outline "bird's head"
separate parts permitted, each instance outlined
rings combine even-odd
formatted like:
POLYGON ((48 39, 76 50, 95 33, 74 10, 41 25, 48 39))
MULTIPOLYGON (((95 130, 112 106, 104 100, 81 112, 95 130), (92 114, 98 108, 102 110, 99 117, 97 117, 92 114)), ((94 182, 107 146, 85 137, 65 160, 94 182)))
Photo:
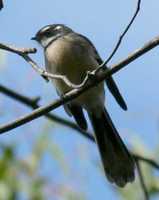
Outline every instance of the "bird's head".
POLYGON ((49 25, 45 26, 38 31, 35 36, 30 39, 37 41, 40 44, 45 48, 50 44, 50 42, 54 41, 60 37, 61 37, 71 32, 74 32, 70 28, 62 24, 51 24, 53 25, 49 25))

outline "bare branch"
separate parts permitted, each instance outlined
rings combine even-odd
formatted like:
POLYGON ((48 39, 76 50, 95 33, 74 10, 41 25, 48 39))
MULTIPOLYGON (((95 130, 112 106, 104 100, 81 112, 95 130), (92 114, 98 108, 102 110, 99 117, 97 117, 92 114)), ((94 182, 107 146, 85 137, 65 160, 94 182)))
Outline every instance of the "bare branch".
POLYGON ((136 11, 135 12, 132 18, 129 23, 126 27, 122 34, 121 34, 117 43, 113 51, 106 61, 105 61, 95 70, 91 72, 88 71, 86 76, 83 81, 79 85, 75 84, 70 81, 69 80, 66 76, 62 75, 57 75, 53 74, 55 75, 49 73, 45 71, 45 72, 43 71, 44 74, 42 74, 48 78, 57 79, 63 80, 70 88, 74 89, 78 89, 84 87, 87 83, 91 77, 92 73, 94 75, 98 73, 103 66, 107 65, 107 64, 115 54, 117 51, 124 37, 130 28, 138 14, 140 10, 141 0, 138 0, 137 5, 136 11))
MULTIPOLYGON (((13 99, 30 107, 33 109, 35 109, 39 107, 38 102, 40 99, 40 97, 30 98, 19 93, 11 89, 6 87, 7 86, 0 85, 0 92, 8 96, 13 99)), ((84 131, 77 126, 76 124, 66 119, 53 114, 48 113, 44 115, 52 121, 54 121, 73 129, 77 131, 88 139, 92 142, 95 142, 95 140, 92 133, 91 133, 84 131)), ((133 153, 133 156, 136 162, 141 161, 142 161, 150 165, 154 168, 158 170, 159 170, 159 164, 155 161, 153 159, 147 158, 137 154, 133 153)))
MULTIPOLYGON (((35 98, 32 99, 18 93, 8 88, 1 85, 0 86, 0 92, 1 92, 10 97, 34 109, 38 107, 38 105, 39 97, 35 98)), ((151 159, 143 157, 143 156, 132 153, 136 163, 137 169, 139 176, 141 187, 143 191, 145 198, 145 200, 148 200, 149 198, 147 189, 145 184, 144 181, 139 162, 142 161, 150 165, 158 170, 159 170, 159 164, 155 161, 151 159)), ((70 121, 53 114, 48 113, 44 115, 51 120, 59 123, 75 130, 79 132, 78 133, 86 138, 90 141, 94 143, 95 143, 95 140, 92 133, 86 132, 82 130, 74 123, 70 121)))
POLYGON ((1 43, 0 44, 0 49, 6 50, 16 54, 20 56, 28 63, 29 63, 36 72, 45 79, 48 80, 49 78, 54 79, 58 79, 64 81, 69 87, 73 89, 77 89, 83 87, 87 81, 89 77, 89 75, 87 75, 83 82, 79 85, 73 84, 66 76, 62 75, 48 73, 47 71, 40 67, 38 65, 35 61, 32 60, 28 54, 32 53, 36 53, 36 49, 34 48, 17 48, 10 45, 5 44, 1 43))
POLYGON ((16 54, 20 56, 33 67, 34 70, 39 73, 42 77, 46 79, 47 78, 43 75, 44 71, 44 70, 39 67, 38 66, 28 55, 28 54, 35 53, 36 53, 37 50, 34 48, 18 48, 11 45, 7 45, 7 44, 0 43, 0 49, 2 49, 16 54))
POLYGON ((40 74, 44 79, 48 80, 49 78, 53 79, 57 79, 61 80, 66 84, 72 89, 78 89, 84 87, 91 78, 91 76, 97 74, 103 66, 109 62, 109 61, 113 56, 115 54, 121 43, 123 38, 129 29, 136 17, 138 13, 140 8, 141 0, 138 0, 138 5, 135 13, 133 17, 120 37, 118 42, 112 53, 108 59, 103 63, 95 70, 91 72, 88 71, 86 76, 82 82, 82 83, 77 85, 77 84, 72 83, 66 76, 62 75, 48 73, 48 72, 38 66, 36 62, 31 59, 28 55, 30 53, 35 53, 36 51, 36 49, 35 48, 31 49, 25 48, 16 48, 12 46, 0 43, 0 48, 17 54, 24 58, 26 62, 28 62, 36 72, 40 74))
POLYGON ((13 53, 20 55, 23 54, 36 53, 36 49, 34 48, 18 48, 11 45, 7 45, 7 44, 0 43, 0 49, 1 49, 12 52, 13 53))
MULTIPOLYGON (((33 109, 35 109, 39 107, 38 102, 40 99, 40 97, 30 98, 19 93, 11 89, 6 87, 7 86, 0 85, 0 92, 17 101, 32 108, 33 109)), ((95 140, 92 133, 91 133, 84 131, 81 129, 74 123, 69 120, 67 120, 64 118, 58 116, 54 114, 46 113, 45 116, 52 121, 59 123, 75 130, 78 131, 79 134, 81 134, 92 142, 95 142, 95 140)), ((136 162, 142 161, 150 165, 156 169, 159 170, 159 164, 155 161, 152 159, 143 157, 143 156, 132 153, 133 156, 136 162)))
POLYGON ((134 157, 136 161, 141 161, 145 162, 145 163, 150 165, 154 168, 158 170, 159 170, 159 164, 152 159, 143 157, 139 155, 134 154, 134 157))
POLYGON ((13 99, 22 103, 33 108, 33 109, 37 108, 37 104, 40 99, 40 97, 32 98, 32 99, 23 95, 18 93, 19 92, 15 92, 15 91, 0 84, 0 92, 12 98, 13 99))
MULTIPOLYGON (((38 102, 40 98, 38 97, 34 98, 30 98, 20 94, 2 85, 0 85, 0 92, 30 107, 34 109, 38 107, 38 102)), ((149 198, 148 192, 145 184, 143 176, 141 171, 140 164, 139 162, 142 161, 150 165, 158 170, 159 170, 159 164, 153 160, 148 158, 143 157, 143 156, 132 153, 136 163, 138 173, 141 186, 142 189, 145 197, 145 200, 148 200, 149 198)), ((48 113, 44 115, 51 120, 66 126, 75 130, 81 135, 88 139, 90 141, 94 143, 95 143, 95 140, 92 133, 86 132, 82 130, 74 123, 70 121, 53 114, 48 113)))
POLYGON ((83 87, 78 89, 74 89, 65 94, 62 99, 58 100, 56 100, 52 103, 46 106, 41 107, 32 112, 32 113, 22 117, 5 125, 2 125, 0 128, 0 134, 13 129, 14 128, 18 127, 39 117, 64 104, 77 97, 85 91, 92 87, 94 87, 100 82, 104 80, 109 76, 115 73, 132 62, 136 59, 152 49, 158 45, 159 45, 159 36, 158 36, 146 44, 141 48, 137 50, 125 59, 108 69, 103 69, 102 73, 97 73, 99 74, 94 75, 92 71, 91 76, 91 78, 89 82, 83 87))
MULTIPOLYGON (((38 103, 40 99, 40 97, 30 98, 19 93, 11 89, 6 87, 1 84, 0 85, 0 92, 8 96, 13 99, 30 107, 33 109, 35 109, 39 107, 38 103)), ((95 142, 95 140, 93 136, 93 133, 90 133, 81 129, 74 123, 69 120, 67 120, 64 118, 58 116, 54 114, 46 113, 45 116, 52 121, 59 123, 75 130, 78 131, 79 134, 81 134, 92 142, 95 142)), ((133 156, 136 162, 138 161, 142 161, 150 165, 158 170, 159 170, 159 164, 152 159, 143 157, 143 156, 133 153, 133 156)))
POLYGON ((67 77, 63 75, 53 74, 47 72, 42 68, 39 67, 36 62, 31 59, 28 54, 31 53, 35 53, 37 49, 33 48, 17 48, 10 45, 8 45, 0 43, 0 48, 11 52, 17 54, 22 57, 25 61, 29 63, 36 72, 40 74, 44 79, 48 80, 49 78, 54 79, 58 79, 63 81, 72 89, 78 89, 84 87, 87 83, 91 77, 93 75, 97 74, 103 66, 108 63, 108 62, 113 56, 119 47, 122 40, 125 35, 135 19, 139 11, 140 7, 141 0, 138 0, 138 4, 137 9, 133 17, 128 25, 121 36, 120 37, 118 42, 114 50, 108 59, 101 65, 100 65, 98 69, 91 72, 87 72, 87 74, 81 84, 77 85, 71 82, 67 77))
POLYGON ((132 18, 129 23, 126 27, 122 34, 121 34, 115 47, 110 55, 107 59, 102 65, 102 66, 107 65, 107 64, 112 58, 115 54, 119 48, 119 46, 120 46, 123 39, 126 34, 130 28, 138 14, 140 10, 141 0, 138 0, 137 5, 136 11, 135 12, 132 18))
MULTIPOLYGON (((19 93, 13 90, 2 85, 0 85, 0 92, 15 100, 20 102, 24 104, 25 105, 29 106, 30 108, 35 109, 41 107, 38 104, 40 97, 30 98, 19 93)), ((70 121, 56 115, 54 114, 49 113, 45 114, 45 116, 52 121, 63 124, 64 125, 72 129, 77 131, 82 135, 91 141, 95 141, 93 135, 90 133, 81 129, 74 123, 70 121)))
MULTIPOLYGON (((0 85, 0 92, 19 102, 24 104, 32 108, 33 109, 35 109, 39 107, 38 102, 40 99, 40 97, 30 98, 19 93, 11 89, 6 87, 7 86, 0 85)), ((92 142, 95 142, 95 140, 92 133, 91 133, 84 131, 81 129, 74 123, 69 120, 66 120, 66 119, 53 114, 47 113, 45 116, 52 121, 60 123, 63 125, 64 125, 77 131, 92 142)), ((155 161, 153 159, 147 158, 137 154, 133 153, 133 156, 136 162, 141 161, 145 162, 145 163, 150 165, 154 168, 158 170, 159 170, 159 164, 155 161)))
POLYGON ((141 188, 143 192, 145 199, 145 200, 149 200, 149 195, 148 190, 145 183, 141 168, 140 169, 140 165, 138 161, 136 161, 136 164, 139 177, 141 188))
POLYGON ((137 168, 138 173, 141 186, 142 189, 144 194, 145 200, 149 200, 149 195, 148 190, 146 186, 142 172, 140 165, 140 162, 144 162, 154 168, 158 170, 159 170, 159 164, 155 161, 152 159, 141 156, 142 155, 133 154, 133 156, 135 160, 137 168))

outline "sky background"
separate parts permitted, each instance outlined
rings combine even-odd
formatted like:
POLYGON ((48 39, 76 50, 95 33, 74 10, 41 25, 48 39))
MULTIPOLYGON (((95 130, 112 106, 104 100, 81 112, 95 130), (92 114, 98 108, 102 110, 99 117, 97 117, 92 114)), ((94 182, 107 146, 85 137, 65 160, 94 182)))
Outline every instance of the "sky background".
MULTIPOLYGON (((17 0, 11 1, 7 0, 4 2, 5 7, 0 14, 0 22, 1 26, 0 37, 0 41, 5 43, 12 44, 18 47, 34 47, 38 48, 37 54, 32 56, 41 66, 45 66, 41 48, 34 42, 29 39, 43 26, 54 23, 62 23, 67 25, 77 32, 81 33, 88 37, 94 44, 103 59, 108 57, 116 43, 120 35, 132 16, 136 8, 136 1, 117 0, 107 1, 103 0, 97 1, 83 0, 77 1, 71 0, 67 1, 55 0, 48 0, 44 1, 40 0, 29 0, 25 1, 17 0)), ((131 148, 136 141, 137 138, 142 141, 145 146, 153 150, 158 143, 159 125, 159 110, 158 105, 159 99, 158 90, 159 78, 158 80, 159 66, 159 49, 156 48, 129 65, 116 74, 114 76, 128 105, 128 112, 122 111, 116 103, 111 95, 107 93, 106 103, 110 114, 121 136, 131 148)), ((57 143, 64 150, 66 159, 69 158, 70 162, 68 164, 71 169, 72 173, 64 178, 62 171, 55 162, 46 157, 42 165, 41 173, 46 174, 55 182, 66 183, 73 187, 75 185, 76 190, 80 185, 80 190, 86 194, 88 200, 102 199, 103 197, 114 200, 118 199, 112 187, 107 182, 101 172, 96 169, 96 165, 99 161, 97 149, 87 141, 70 130, 63 127, 59 129, 60 126, 53 124, 53 143, 57 143), (78 157, 82 150, 84 152, 82 162, 78 157), (73 181, 73 177, 76 177, 73 181)), ((4 65, 1 66, 1 83, 26 95, 34 97, 39 95, 42 97, 41 104, 47 104, 57 97, 54 88, 50 83, 46 83, 24 60, 17 56, 7 52, 4 59, 4 65)), ((141 10, 135 22, 124 39, 117 53, 112 60, 110 64, 114 64, 121 60, 153 38, 158 35, 159 25, 158 1, 143 1, 141 5, 141 10)), ((1 136, 1 140, 7 142, 17 142, 21 144, 17 152, 20 157, 29 151, 41 127, 46 121, 42 117, 11 132, 15 134, 6 134, 1 136)), ((24 114, 29 113, 29 109, 1 95, 0 107, 2 108, 0 122, 1 124, 13 119, 24 114)), ((67 117, 62 108, 59 108, 54 112, 64 117, 67 117)), ((49 128, 51 129, 51 122, 49 128)))

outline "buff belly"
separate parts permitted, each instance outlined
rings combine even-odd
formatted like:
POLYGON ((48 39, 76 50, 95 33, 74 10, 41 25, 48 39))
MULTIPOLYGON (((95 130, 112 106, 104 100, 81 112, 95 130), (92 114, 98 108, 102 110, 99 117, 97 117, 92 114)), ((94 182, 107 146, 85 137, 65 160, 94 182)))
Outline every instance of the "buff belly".
MULTIPOLYGON (((91 71, 95 69, 98 65, 97 61, 95 60, 84 52, 85 49, 82 49, 79 53, 79 48, 73 44, 69 41, 65 40, 58 40, 58 41, 52 44, 52 46, 47 49, 45 53, 45 60, 48 73, 49 72, 55 74, 65 75, 72 83, 76 84, 80 84, 84 79, 87 71, 91 71)), ((101 83, 95 87, 85 92, 75 99, 73 101, 78 104, 81 105, 87 109, 92 107, 96 107, 100 104, 104 105, 104 85, 105 84, 101 83)), ((61 80, 52 80, 55 86, 58 93, 58 94, 62 95, 71 90, 73 88, 71 88, 65 83, 61 80)))

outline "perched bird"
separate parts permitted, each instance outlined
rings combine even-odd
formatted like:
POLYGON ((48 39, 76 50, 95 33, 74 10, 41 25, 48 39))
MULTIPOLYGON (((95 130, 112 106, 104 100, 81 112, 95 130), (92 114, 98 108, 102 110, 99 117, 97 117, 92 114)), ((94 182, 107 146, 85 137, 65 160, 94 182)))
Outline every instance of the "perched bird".
MULTIPOLYGON (((134 171, 135 166, 133 157, 129 152, 120 137, 104 105, 105 99, 104 84, 102 81, 101 83, 87 91, 65 105, 64 108, 69 115, 73 116, 80 128, 86 130, 87 128, 87 123, 83 111, 84 108, 87 112, 95 134, 95 139, 98 146, 105 173, 109 181, 121 187, 125 186, 128 182, 132 182, 135 178, 134 171)), ((53 25, 48 25, 40 29, 32 39, 37 41, 44 49, 45 62, 47 71, 53 74, 65 75, 73 84, 80 84, 86 76, 87 71, 91 71, 97 68, 102 61, 97 51, 91 41, 84 36, 75 32, 70 28, 62 24, 51 24, 53 25)), ((111 75, 106 81, 108 88, 115 98, 121 107, 126 111, 127 107, 111 75)), ((72 89, 69 86, 61 80, 54 79, 53 82, 60 97, 72 89)))

